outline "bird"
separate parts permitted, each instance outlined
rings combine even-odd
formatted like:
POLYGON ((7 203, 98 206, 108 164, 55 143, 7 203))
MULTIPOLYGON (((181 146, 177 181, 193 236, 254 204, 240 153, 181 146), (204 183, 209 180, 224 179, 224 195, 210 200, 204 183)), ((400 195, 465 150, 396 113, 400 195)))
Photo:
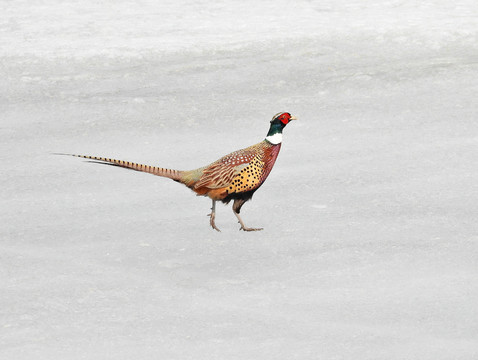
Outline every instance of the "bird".
POLYGON ((298 119, 287 112, 280 112, 273 116, 268 132, 264 140, 256 144, 226 155, 206 166, 187 171, 168 169, 126 161, 96 156, 69 154, 61 154, 87 159, 93 162, 121 167, 151 174, 162 177, 168 178, 183 184, 192 190, 199 196, 208 196, 212 201, 211 213, 207 215, 210 217, 210 225, 214 230, 221 231, 215 224, 216 210, 216 202, 220 201, 226 204, 233 200, 232 210, 240 225, 240 229, 247 232, 263 230, 263 228, 252 228, 245 225, 240 215, 241 209, 245 202, 251 199, 255 191, 259 189, 270 173, 278 156, 282 142, 282 131, 289 122, 298 119))

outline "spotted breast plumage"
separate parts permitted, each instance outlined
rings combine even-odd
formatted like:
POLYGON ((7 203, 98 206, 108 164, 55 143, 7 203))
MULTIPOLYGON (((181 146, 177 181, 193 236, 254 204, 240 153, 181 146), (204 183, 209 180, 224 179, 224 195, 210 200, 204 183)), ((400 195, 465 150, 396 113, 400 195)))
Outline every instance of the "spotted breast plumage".
POLYGON ((280 151, 282 139, 282 129, 292 120, 297 119, 289 113, 283 112, 275 115, 272 119, 268 134, 264 140, 257 144, 231 153, 223 157, 207 166, 187 171, 174 170, 113 159, 86 155, 71 155, 99 162, 144 172, 159 176, 166 177, 178 182, 182 183, 191 189, 198 195, 207 196, 212 199, 212 211, 210 215, 210 224, 215 230, 219 231, 215 223, 216 200, 227 204, 233 199, 233 211, 241 225, 240 230, 249 231, 263 230, 260 228, 252 228, 246 227, 239 214, 244 203, 252 198, 253 194, 264 182, 270 173, 280 151))

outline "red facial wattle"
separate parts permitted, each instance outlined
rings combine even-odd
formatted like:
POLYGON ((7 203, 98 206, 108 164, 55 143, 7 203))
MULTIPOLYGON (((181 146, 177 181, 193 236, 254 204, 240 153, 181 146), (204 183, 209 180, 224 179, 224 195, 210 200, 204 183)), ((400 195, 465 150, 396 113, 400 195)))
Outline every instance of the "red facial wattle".
POLYGON ((287 125, 290 120, 291 116, 289 115, 291 114, 286 113, 282 114, 279 118, 281 122, 285 125, 287 125))

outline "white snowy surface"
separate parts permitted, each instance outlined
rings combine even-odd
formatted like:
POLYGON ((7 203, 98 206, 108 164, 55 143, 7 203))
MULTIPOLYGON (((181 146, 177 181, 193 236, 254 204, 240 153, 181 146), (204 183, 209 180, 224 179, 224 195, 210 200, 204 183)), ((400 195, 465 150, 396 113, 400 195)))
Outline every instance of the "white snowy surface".
POLYGON ((4 1, 0 1, 0 222, 0 359, 431 359, 478 359, 478 3, 474 0, 444 1, 380 0, 278 1, 4 1), (268 180, 241 212, 247 225, 266 228, 259 233, 242 233, 230 208, 218 205, 217 224, 223 231, 218 234, 207 225, 210 201, 167 179, 51 154, 57 152, 104 156, 178 169, 191 169, 210 163, 225 154, 263 140, 271 116, 285 110, 300 118, 285 129, 281 154, 268 180))

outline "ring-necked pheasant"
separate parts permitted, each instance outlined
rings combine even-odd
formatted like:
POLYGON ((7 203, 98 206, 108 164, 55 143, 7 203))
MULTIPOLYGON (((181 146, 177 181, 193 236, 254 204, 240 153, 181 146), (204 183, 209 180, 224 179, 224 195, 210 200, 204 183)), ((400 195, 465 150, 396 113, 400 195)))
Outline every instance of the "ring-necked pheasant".
POLYGON ((239 230, 250 231, 262 230, 262 228, 252 228, 246 227, 239 214, 244 203, 252 198, 253 194, 264 183, 272 168, 280 151, 282 139, 282 131, 288 123, 297 118, 286 112, 277 113, 272 119, 270 127, 266 137, 262 142, 231 153, 208 165, 194 170, 186 171, 173 170, 102 157, 79 155, 70 155, 77 157, 93 160, 100 163, 113 165, 168 178, 184 184, 191 189, 198 195, 207 196, 212 199, 212 210, 210 214, 210 224, 215 230, 220 231, 215 224, 215 215, 216 201, 221 201, 226 204, 234 200, 232 209, 241 226, 239 230))

